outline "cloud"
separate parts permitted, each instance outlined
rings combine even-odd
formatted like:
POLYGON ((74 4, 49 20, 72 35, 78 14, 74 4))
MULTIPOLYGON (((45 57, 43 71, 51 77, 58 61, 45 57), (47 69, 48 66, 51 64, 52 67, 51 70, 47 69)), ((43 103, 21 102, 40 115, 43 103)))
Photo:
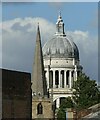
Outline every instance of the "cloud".
POLYGON ((80 62, 83 67, 83 71, 87 73, 88 76, 89 74, 90 78, 97 80, 98 80, 98 36, 92 35, 87 31, 84 32, 82 31, 77 30, 73 32, 70 31, 67 33, 69 37, 71 34, 71 38, 72 37, 74 42, 75 42, 79 49, 80 57, 80 62))
MULTIPOLYGON (((47 41, 48 38, 54 33, 55 29, 54 30, 54 25, 46 20, 41 18, 28 18, 22 19, 18 18, 13 20, 3 22, 2 25, 2 45, 3 51, 2 49, 3 56, 2 54, 3 60, 3 65, 1 65, 5 68, 21 70, 27 71, 31 71, 32 67, 33 59, 34 49, 36 37, 36 33, 38 21, 40 26, 41 36, 42 44, 47 41), (48 32, 49 31, 51 32, 48 32)), ((1 27, 1 23, 0 25, 1 27)))
MULTIPOLYGON (((11 20, 3 22, 1 27, 1 23, 0 26, 1 28, 2 26, 2 43, 3 51, 2 49, 3 57, 3 68, 13 69, 18 70, 31 72, 32 68, 34 52, 34 48, 35 44, 36 36, 37 25, 38 23, 39 22, 41 34, 42 46, 47 40, 51 39, 55 32, 56 31, 55 26, 52 22, 51 22, 42 18, 38 18, 25 18, 24 19, 18 18, 11 20)), ((97 62, 98 56, 98 45, 97 36, 90 35, 89 31, 86 31, 76 30, 74 31, 67 31, 66 33, 70 39, 74 39, 73 40, 77 45, 79 49, 80 55, 81 65, 82 63, 85 72, 93 79, 97 79, 97 72, 98 60, 97 62)))

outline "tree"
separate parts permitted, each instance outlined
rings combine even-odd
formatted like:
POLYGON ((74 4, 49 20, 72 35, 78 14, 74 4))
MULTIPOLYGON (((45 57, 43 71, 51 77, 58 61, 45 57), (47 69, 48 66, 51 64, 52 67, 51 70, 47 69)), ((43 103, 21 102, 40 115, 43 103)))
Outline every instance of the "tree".
POLYGON ((75 91, 73 94, 73 99, 75 103, 75 107, 78 109, 84 109, 89 107, 100 102, 99 98, 100 100, 100 91, 99 91, 95 80, 90 80, 89 77, 88 78, 85 74, 81 74, 83 75, 80 75, 75 83, 74 87, 75 91))
POLYGON ((66 108, 73 108, 74 106, 74 105, 72 101, 71 97, 67 97, 61 104, 59 109, 58 110, 57 116, 58 120, 62 120, 60 119, 66 120, 66 113, 65 112, 66 108))
POLYGON ((63 102, 58 110, 58 115, 57 113, 58 120, 62 120, 61 119, 65 120, 66 115, 65 112, 66 108, 73 108, 79 110, 85 109, 89 107, 98 103, 100 103, 100 92, 98 88, 95 80, 89 80, 91 79, 84 74, 81 74, 78 78, 76 82, 75 81, 73 89, 74 89, 73 95, 71 100, 71 97, 66 98, 64 102, 63 100, 63 102))

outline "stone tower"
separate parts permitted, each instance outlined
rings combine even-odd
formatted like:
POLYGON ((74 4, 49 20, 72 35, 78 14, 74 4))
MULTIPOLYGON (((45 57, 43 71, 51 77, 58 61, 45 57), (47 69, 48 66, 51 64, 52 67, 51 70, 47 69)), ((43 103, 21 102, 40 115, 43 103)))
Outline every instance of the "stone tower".
POLYGON ((53 117, 52 103, 52 99, 49 98, 48 95, 47 89, 45 76, 44 71, 43 57, 42 52, 41 40, 40 33, 39 24, 37 30, 36 44, 35 48, 34 61, 33 67, 32 78, 32 119, 46 119, 44 118, 52 119, 53 117))

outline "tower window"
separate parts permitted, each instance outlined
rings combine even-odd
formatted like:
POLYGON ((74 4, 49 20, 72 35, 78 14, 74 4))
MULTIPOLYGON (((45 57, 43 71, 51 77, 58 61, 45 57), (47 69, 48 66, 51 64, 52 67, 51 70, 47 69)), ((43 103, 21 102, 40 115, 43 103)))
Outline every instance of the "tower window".
POLYGON ((37 114, 43 114, 43 107, 41 103, 40 102, 37 106, 37 114))
POLYGON ((65 62, 68 63, 68 61, 65 62))
POLYGON ((32 96, 36 96, 36 93, 34 92, 32 92, 32 96))
POLYGON ((41 94, 39 91, 38 93, 39 97, 41 94))

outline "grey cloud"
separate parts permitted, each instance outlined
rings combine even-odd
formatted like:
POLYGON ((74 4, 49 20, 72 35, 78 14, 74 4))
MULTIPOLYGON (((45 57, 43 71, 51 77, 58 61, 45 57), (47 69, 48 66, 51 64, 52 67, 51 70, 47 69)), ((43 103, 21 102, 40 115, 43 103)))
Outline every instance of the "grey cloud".
POLYGON ((13 30, 18 30, 23 31, 27 30, 31 28, 31 24, 29 23, 23 26, 19 23, 21 22, 18 22, 14 24, 11 28, 13 30))
MULTIPOLYGON (((37 21, 39 21, 41 34, 42 45, 50 39, 51 39, 55 32, 55 25, 48 21, 42 18, 26 18, 24 19, 18 19, 10 21, 5 21, 7 22, 2 23, 4 27, 3 28, 2 38, 3 46, 2 44, 3 49, 2 54, 3 52, 3 67, 5 68, 31 72, 33 63, 34 51, 36 36, 37 25, 37 21)), ((91 38, 91 35, 86 31, 87 32, 79 31, 78 30, 73 32, 71 31, 67 31, 67 34, 71 36, 73 40, 77 45, 79 49, 80 53, 80 59, 84 69, 82 70, 84 71, 93 79, 98 79, 98 73, 97 75, 98 69, 97 71, 98 64, 98 60, 97 62, 98 57, 98 53, 97 49, 98 49, 97 41, 97 37, 91 38)))
POLYGON ((19 19, 14 21, 8 21, 5 23, 3 23, 2 39, 2 45, 3 49, 2 54, 3 52, 2 59, 3 57, 3 62, 2 66, 5 68, 19 70, 23 71, 27 71, 31 72, 32 68, 34 53, 34 49, 36 37, 37 22, 36 24, 37 19, 40 21, 40 28, 42 35, 41 33, 42 44, 43 44, 45 40, 46 42, 50 34, 45 30, 48 30, 47 26, 53 32, 54 27, 49 27, 49 22, 41 18, 40 18, 28 18, 23 20, 19 19), (44 37, 45 36, 47 37, 44 37))
POLYGON ((87 32, 78 31, 74 31, 74 32, 69 31, 68 34, 69 36, 70 34, 73 40, 77 45, 79 49, 80 57, 80 62, 83 67, 83 71, 89 75, 91 79, 99 80, 98 79, 98 40, 97 36, 92 36, 88 33, 90 32, 85 31, 87 32))

